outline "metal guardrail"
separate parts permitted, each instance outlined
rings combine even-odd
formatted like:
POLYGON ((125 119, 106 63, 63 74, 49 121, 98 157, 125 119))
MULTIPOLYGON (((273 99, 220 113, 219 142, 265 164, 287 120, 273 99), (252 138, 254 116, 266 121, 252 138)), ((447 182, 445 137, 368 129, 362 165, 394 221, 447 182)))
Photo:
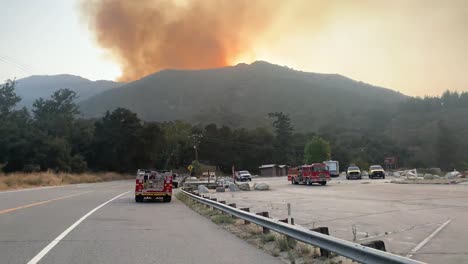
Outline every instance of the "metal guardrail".
POLYGON ((256 214, 240 210, 221 203, 204 198, 181 189, 184 194, 197 201, 239 218, 269 229, 276 232, 311 245, 328 250, 337 254, 343 256, 361 263, 370 264, 388 264, 392 263, 405 264, 423 264, 421 262, 397 255, 378 250, 348 241, 309 230, 300 226, 290 225, 277 220, 256 215, 256 214))

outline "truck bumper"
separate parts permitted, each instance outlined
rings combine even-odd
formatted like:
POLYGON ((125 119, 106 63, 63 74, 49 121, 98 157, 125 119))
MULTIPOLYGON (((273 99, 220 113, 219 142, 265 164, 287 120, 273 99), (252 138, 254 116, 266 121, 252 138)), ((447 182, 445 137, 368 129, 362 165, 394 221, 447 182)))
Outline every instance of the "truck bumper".
POLYGON ((151 193, 139 192, 140 193, 135 193, 135 196, 150 197, 167 197, 172 195, 171 193, 159 192, 155 193, 151 193))

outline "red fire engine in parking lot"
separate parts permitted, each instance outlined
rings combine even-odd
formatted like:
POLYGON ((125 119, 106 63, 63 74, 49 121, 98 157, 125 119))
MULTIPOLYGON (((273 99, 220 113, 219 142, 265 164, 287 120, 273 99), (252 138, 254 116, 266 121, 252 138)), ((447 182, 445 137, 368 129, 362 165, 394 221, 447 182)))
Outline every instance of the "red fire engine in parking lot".
POLYGON ((135 194, 135 202, 143 202, 145 198, 154 198, 152 199, 162 198, 163 202, 170 202, 172 195, 172 186, 173 180, 171 172, 167 172, 161 173, 157 171, 151 170, 143 170, 139 169, 137 173, 136 179, 135 194))
POLYGON ((325 186, 330 179, 330 174, 327 168, 327 165, 323 163, 315 163, 310 165, 304 165, 297 167, 288 169, 288 181, 291 181, 292 184, 303 184, 312 185, 312 183, 318 183, 325 186))

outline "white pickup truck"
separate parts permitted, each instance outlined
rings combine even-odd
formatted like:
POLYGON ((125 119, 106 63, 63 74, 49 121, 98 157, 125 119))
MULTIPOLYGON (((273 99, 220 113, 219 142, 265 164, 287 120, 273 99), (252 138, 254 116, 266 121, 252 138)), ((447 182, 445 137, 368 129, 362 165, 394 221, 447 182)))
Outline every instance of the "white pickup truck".
POLYGON ((244 181, 251 181, 252 179, 252 178, 251 174, 247 171, 243 170, 245 171, 240 171, 236 172, 236 180, 241 181, 241 182, 244 181))

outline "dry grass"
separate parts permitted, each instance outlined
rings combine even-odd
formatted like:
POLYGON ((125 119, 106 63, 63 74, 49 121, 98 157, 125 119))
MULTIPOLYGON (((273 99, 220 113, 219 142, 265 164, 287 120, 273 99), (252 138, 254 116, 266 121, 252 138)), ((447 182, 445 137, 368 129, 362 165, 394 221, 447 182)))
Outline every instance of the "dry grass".
POLYGON ((43 172, 38 173, 22 173, 0 174, 0 190, 15 189, 43 186, 54 186, 70 184, 87 183, 92 183, 108 181, 128 179, 132 179, 134 176, 125 175, 114 173, 91 173, 75 174, 63 173, 43 172))

